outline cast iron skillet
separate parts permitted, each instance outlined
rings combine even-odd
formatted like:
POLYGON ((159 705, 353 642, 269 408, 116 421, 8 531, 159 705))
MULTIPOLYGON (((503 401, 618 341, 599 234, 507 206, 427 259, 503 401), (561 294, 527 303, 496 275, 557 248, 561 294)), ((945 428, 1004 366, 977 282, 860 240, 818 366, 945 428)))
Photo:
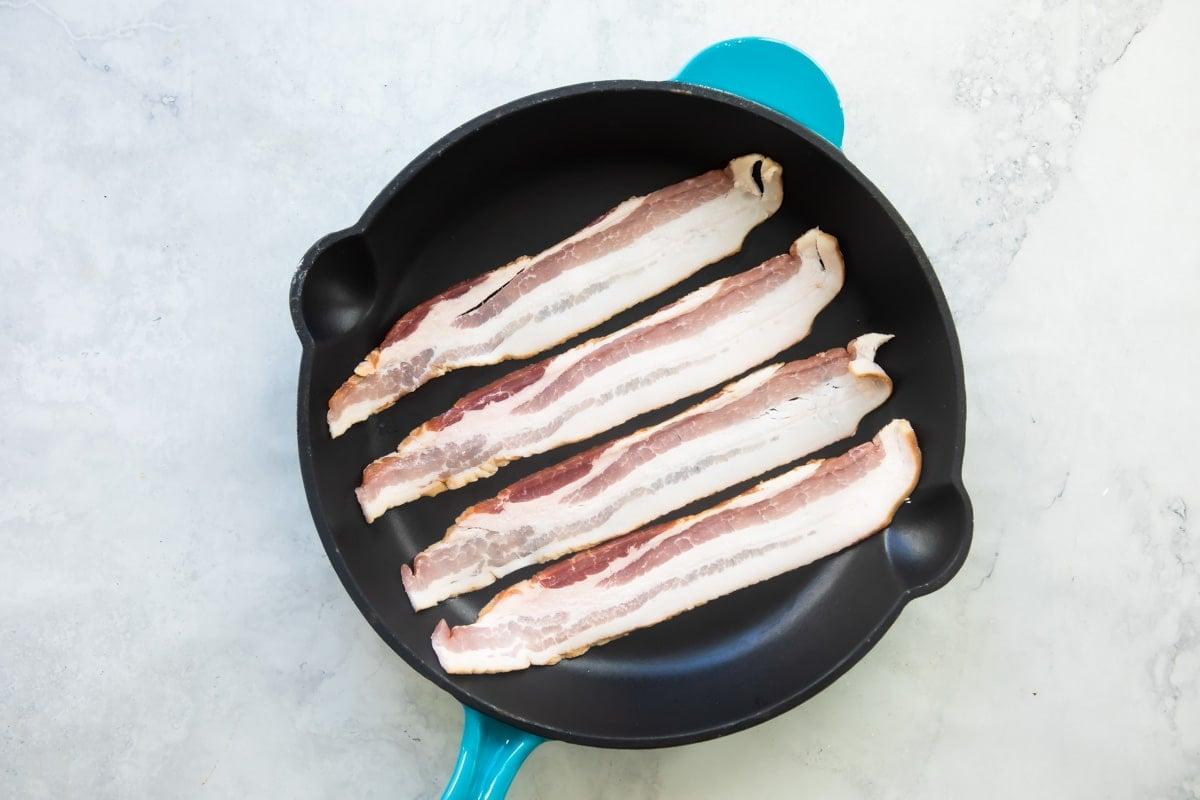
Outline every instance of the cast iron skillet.
MULTIPOLYGON (((300 463, 314 521, 337 574, 377 633, 416 670, 468 706, 527 733, 585 745, 638 748, 685 744, 727 734, 764 721, 813 696, 861 658, 889 627, 907 601, 942 586, 957 571, 969 548, 972 517, 960 476, 966 412, 960 354, 950 314, 934 273, 913 235, 892 206, 832 144, 791 118, 727 92, 676 82, 610 81, 561 88, 509 103, 462 126, 425 151, 388 185, 355 226, 321 239, 304 257, 292 285, 291 307, 302 346, 298 416, 300 463), (594 444, 592 440, 510 465, 493 478, 391 511, 373 525, 366 525, 352 494, 365 463, 391 450, 409 430, 450 406, 460 395, 513 369, 514 363, 458 371, 433 382, 334 441, 325 427, 326 400, 401 313, 458 281, 554 243, 622 200, 718 166, 750 151, 768 154, 784 166, 785 200, 780 212, 750 234, 743 251, 553 351, 619 328, 715 278, 740 271, 784 250, 801 233, 815 224, 839 237, 846 261, 846 287, 817 320, 812 335, 780 358, 801 358, 873 330, 897 335, 878 357, 895 381, 894 397, 862 423, 858 436, 817 455, 834 454, 870 437, 891 418, 907 417, 917 430, 925 460, 920 485, 884 534, 829 559, 732 595, 554 666, 495 676, 450 676, 439 668, 428 638, 438 618, 468 623, 495 592, 533 571, 419 614, 412 612, 399 579, 399 567, 440 536, 459 511, 521 477, 594 444)), ((841 113, 831 89, 806 110, 794 91, 812 63, 779 43, 741 40, 721 45, 689 66, 682 78, 736 89, 804 119, 834 141, 841 142, 841 113)), ((603 439, 664 419, 696 401, 694 397, 624 424, 603 439)), ((747 488, 745 483, 683 511, 695 510, 747 488)))

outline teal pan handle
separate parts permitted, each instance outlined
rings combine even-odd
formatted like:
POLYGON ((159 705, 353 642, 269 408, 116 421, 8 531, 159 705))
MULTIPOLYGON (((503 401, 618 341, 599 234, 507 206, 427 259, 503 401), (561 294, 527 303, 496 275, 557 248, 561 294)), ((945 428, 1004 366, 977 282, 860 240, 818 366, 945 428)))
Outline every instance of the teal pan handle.
POLYGON ((502 800, 521 765, 532 751, 545 740, 538 736, 517 729, 468 707, 464 707, 465 715, 464 728, 459 755, 450 779, 442 795, 442 800, 502 800))
MULTIPOLYGON (((805 54, 782 42, 756 37, 747 37, 720 42, 705 49, 688 62, 674 80, 726 92, 758 103, 790 117, 840 148, 842 142, 844 119, 836 91, 824 72, 805 54)), ((532 751, 546 740, 508 725, 471 708, 464 706, 465 720, 459 755, 441 800, 503 800, 518 770, 532 751)))
POLYGON ((691 59, 674 80, 727 92, 761 104, 795 120, 840 148, 844 132, 844 117, 836 90, 822 69, 803 52, 783 42, 757 37, 745 37, 723 41, 710 46, 691 59))

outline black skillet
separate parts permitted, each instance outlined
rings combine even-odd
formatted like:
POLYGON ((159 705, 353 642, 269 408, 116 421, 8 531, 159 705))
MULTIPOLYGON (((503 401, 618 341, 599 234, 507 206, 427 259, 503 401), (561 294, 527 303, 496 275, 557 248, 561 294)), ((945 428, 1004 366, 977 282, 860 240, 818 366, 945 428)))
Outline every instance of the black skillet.
MULTIPOLYGON (((292 284, 291 308, 302 347, 298 412, 300 465, 314 521, 333 566, 363 614, 384 640, 416 670, 466 705, 468 729, 447 797, 502 797, 523 758, 545 738, 595 746, 637 748, 679 745, 724 735, 772 718, 816 694, 861 658, 886 631, 908 600, 941 587, 958 570, 969 548, 973 515, 960 476, 966 413, 960 354, 953 323, 935 275, 915 238, 892 206, 840 152, 842 117, 836 94, 822 72, 800 52, 775 41, 746 39, 720 43, 700 54, 674 82, 611 81, 561 88, 514 101, 461 126, 424 152, 387 186, 355 226, 322 238, 305 256, 292 284), (885 533, 829 559, 732 595, 552 667, 494 676, 451 676, 440 670, 428 638, 438 618, 467 623, 501 586, 494 586, 416 615, 405 599, 399 567, 440 536, 459 511, 521 477, 591 445, 585 442, 511 465, 489 480, 392 510, 372 526, 365 523, 352 493, 365 463, 391 450, 410 429, 450 406, 454 399, 513 368, 513 364, 450 373, 333 441, 326 432, 326 400, 401 313, 456 282, 558 241, 621 200, 686 178, 748 152, 766 153, 784 165, 785 205, 750 235, 743 251, 574 340, 615 330, 715 278, 742 270, 784 250, 799 233, 816 224, 839 237, 847 262, 845 289, 817 321, 812 335, 783 357, 808 355, 872 330, 897 334, 879 357, 895 381, 894 397, 862 423, 856 444, 894 417, 907 417, 916 428, 925 457, 921 483, 885 533)), ((632 421, 606 436, 618 435, 675 414, 694 398, 632 421)))

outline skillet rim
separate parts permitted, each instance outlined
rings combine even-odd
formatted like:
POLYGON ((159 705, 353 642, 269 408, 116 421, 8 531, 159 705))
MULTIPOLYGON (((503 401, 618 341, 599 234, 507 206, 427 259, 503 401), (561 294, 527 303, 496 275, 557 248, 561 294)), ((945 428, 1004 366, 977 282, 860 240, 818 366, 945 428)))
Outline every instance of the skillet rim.
POLYGON ((539 92, 505 103, 456 127, 418 155, 385 186, 354 224, 321 237, 303 256, 290 284, 289 303, 293 324, 302 346, 297 405, 298 456, 310 513, 329 560, 350 597, 376 633, 412 668, 464 705, 543 738, 587 746, 628 749, 668 747, 706 741, 752 727, 792 709, 824 690, 867 654, 884 635, 910 601, 942 588, 960 570, 973 540, 973 509, 962 480, 966 419, 966 396, 961 351, 951 312, 935 272, 911 229, 879 189, 854 166, 840 149, 792 119, 765 106, 730 93, 681 82, 621 79, 574 84, 539 92), (878 203, 909 247, 931 291, 950 350, 956 417, 950 464, 949 485, 961 503, 965 528, 957 551, 938 574, 901 592, 874 628, 825 675, 778 702, 717 725, 669 735, 643 736, 595 736, 549 726, 514 714, 482 701, 456 684, 453 677, 422 660, 383 623, 354 578, 327 524, 313 473, 313 447, 306 434, 312 411, 308 398, 316 343, 304 319, 302 297, 309 272, 323 253, 341 240, 366 233, 379 213, 417 175, 453 145, 505 116, 531 107, 593 92, 637 92, 646 90, 700 96, 755 114, 781 126, 833 160, 878 203))

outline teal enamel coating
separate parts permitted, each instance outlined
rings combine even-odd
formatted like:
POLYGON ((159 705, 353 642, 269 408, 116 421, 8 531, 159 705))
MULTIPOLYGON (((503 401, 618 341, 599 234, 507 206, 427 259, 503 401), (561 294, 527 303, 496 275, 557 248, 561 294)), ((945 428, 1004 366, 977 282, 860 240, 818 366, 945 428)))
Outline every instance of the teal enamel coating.
POLYGON ((449 782, 442 795, 442 800, 502 800, 522 763, 533 750, 545 740, 538 736, 517 729, 468 707, 464 707, 465 713, 464 729, 458 759, 449 782))
POLYGON ((758 37, 745 37, 719 42, 700 52, 680 71, 675 80, 730 93, 754 101, 792 118, 840 148, 844 131, 844 118, 837 92, 824 72, 804 53, 782 42, 758 37))
MULTIPOLYGON (((805 54, 782 42, 756 37, 745 37, 717 43, 700 52, 684 67, 674 80, 730 93, 761 104, 794 119, 840 148, 844 130, 844 118, 836 91, 824 72, 805 54)), ((441 800, 503 800, 518 770, 530 753, 546 739, 515 728, 465 706, 465 722, 458 760, 441 800)))

